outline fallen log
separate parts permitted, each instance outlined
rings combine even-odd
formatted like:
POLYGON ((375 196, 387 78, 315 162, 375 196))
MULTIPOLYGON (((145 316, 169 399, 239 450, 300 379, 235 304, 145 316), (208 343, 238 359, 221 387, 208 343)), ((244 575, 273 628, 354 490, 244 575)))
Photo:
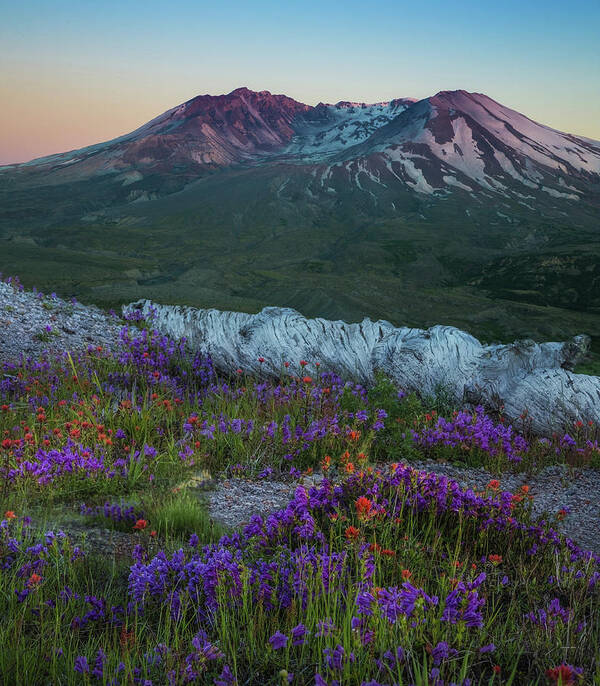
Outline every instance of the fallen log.
POLYGON ((277 378, 284 373, 296 373, 300 359, 321 363, 321 370, 334 372, 343 378, 353 379, 366 385, 373 384, 377 371, 382 371, 400 389, 430 396, 442 389, 457 402, 468 405, 482 404, 488 411, 503 408, 504 415, 514 423, 526 409, 534 432, 544 435, 571 429, 575 421, 600 423, 600 377, 576 374, 572 370, 589 350, 590 338, 581 334, 566 342, 537 343, 525 340, 503 345, 484 345, 470 334, 450 326, 434 326, 428 329, 396 327, 384 320, 375 321, 365 318, 360 324, 307 318, 290 308, 268 307, 256 314, 160 305, 148 300, 141 300, 123 307, 126 316, 138 312, 162 333, 178 339, 185 337, 192 349, 203 351, 211 356, 216 368, 233 374, 239 367, 252 374, 277 378), (284 368, 284 361, 294 362, 289 371, 284 368))

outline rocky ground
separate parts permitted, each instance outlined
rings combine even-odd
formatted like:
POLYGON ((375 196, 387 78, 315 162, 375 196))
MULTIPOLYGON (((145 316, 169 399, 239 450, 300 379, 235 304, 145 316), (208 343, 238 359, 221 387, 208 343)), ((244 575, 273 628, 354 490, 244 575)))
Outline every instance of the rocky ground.
POLYGON ((112 316, 93 306, 85 306, 79 303, 65 301, 59 298, 20 290, 0 281, 0 364, 19 361, 23 357, 38 357, 45 353, 77 352, 87 350, 88 346, 111 348, 116 345, 122 324, 116 316, 112 316))

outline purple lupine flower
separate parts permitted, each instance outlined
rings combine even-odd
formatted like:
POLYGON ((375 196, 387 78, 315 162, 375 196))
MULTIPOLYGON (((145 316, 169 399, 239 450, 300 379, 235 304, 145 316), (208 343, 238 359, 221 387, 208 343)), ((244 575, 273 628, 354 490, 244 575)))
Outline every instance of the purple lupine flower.
POLYGON ((81 674, 85 674, 89 673, 89 667, 87 659, 85 656, 77 656, 74 662, 74 671, 81 674))
POLYGON ((214 679, 214 686, 236 686, 238 682, 231 670, 228 664, 225 664, 221 672, 220 676, 214 679))
POLYGON ((269 642, 274 650, 280 649, 286 646, 288 641, 288 637, 284 634, 278 631, 269 638, 269 642))
POLYGON ((372 606, 375 602, 375 597, 371 593, 367 592, 359 592, 356 599, 356 604, 358 608, 358 614, 367 615, 369 616, 373 614, 372 606))
POLYGON ((316 637, 329 636, 336 628, 331 618, 325 618, 327 619, 317 622, 317 631, 315 634, 316 637))
POLYGON ((305 637, 308 633, 306 628, 303 624, 299 624, 291 630, 292 642, 292 646, 302 645, 306 643, 305 637))
POLYGON ((95 661, 94 667, 92 671, 92 675, 99 679, 102 679, 104 675, 104 664, 106 660, 106 655, 103 650, 99 648, 96 656, 95 661))
POLYGON ((442 662, 452 656, 456 655, 458 651, 449 647, 448 643, 444 641, 441 641, 432 649, 431 653, 435 666, 439 666, 442 662))

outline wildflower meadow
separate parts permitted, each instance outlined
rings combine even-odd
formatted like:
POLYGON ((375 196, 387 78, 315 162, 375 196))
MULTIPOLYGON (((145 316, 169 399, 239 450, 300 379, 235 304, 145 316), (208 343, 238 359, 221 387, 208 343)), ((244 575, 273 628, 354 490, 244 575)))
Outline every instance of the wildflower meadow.
POLYGON ((511 471, 533 472, 553 462, 600 467, 597 427, 575 425, 554 436, 540 437, 529 432, 525 408, 519 425, 510 426, 503 416, 454 406, 442 395, 425 399, 401 392, 382 376, 370 389, 322 370, 318 360, 286 360, 278 380, 253 379, 240 368, 232 377, 219 374, 207 356, 159 334, 143 322, 126 322, 115 350, 92 346, 85 352, 42 357, 3 365, 0 381, 0 674, 5 684, 216 685, 417 685, 600 684, 600 556, 584 551, 556 531, 556 512, 534 521, 527 486, 514 493, 502 490, 502 474, 511 471), (199 493, 185 485, 199 474, 297 482, 296 493, 285 509, 263 516, 256 514, 241 529, 229 530, 211 521, 199 493), (131 537, 131 553, 108 555, 59 528, 56 512, 67 512, 131 537), (411 462, 425 458, 485 467, 498 476, 482 491, 465 490, 447 477, 411 468, 411 462), (325 478, 307 486, 307 478, 317 472, 325 478))

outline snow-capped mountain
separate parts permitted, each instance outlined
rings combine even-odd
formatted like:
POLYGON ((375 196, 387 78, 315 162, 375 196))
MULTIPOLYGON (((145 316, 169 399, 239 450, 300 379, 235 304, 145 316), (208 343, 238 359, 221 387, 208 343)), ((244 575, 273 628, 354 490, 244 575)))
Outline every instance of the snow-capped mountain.
POLYGON ((539 191, 557 199, 577 201, 587 192, 599 191, 600 171, 600 143, 560 132, 537 123, 483 95, 464 91, 441 92, 406 108, 390 121, 377 129, 363 144, 346 151, 336 164, 345 167, 350 175, 365 174, 375 183, 388 183, 392 177, 412 188, 415 192, 430 194, 440 191, 450 192, 456 189, 472 192, 484 190, 504 195, 511 194, 525 201, 534 197, 530 193, 539 191))
POLYGON ((403 98, 372 104, 348 102, 310 106, 281 95, 238 88, 225 96, 201 95, 166 112, 131 133, 107 142, 0 169, 0 192, 11 190, 4 203, 10 206, 13 194, 22 209, 25 190, 35 187, 55 188, 61 217, 103 213, 134 203, 168 197, 216 173, 231 192, 242 181, 274 179, 271 202, 330 204, 334 198, 348 206, 357 202, 363 211, 398 215, 414 204, 410 197, 441 201, 458 197, 468 217, 472 206, 497 202, 496 215, 510 221, 516 207, 543 216, 570 215, 577 204, 593 211, 600 206, 600 142, 558 131, 537 123, 482 94, 447 90, 422 100, 403 98), (66 184, 79 188, 75 194, 63 192, 66 184))
MULTIPOLYGON (((136 130, 118 138, 82 149, 40 158, 21 165, 14 165, 18 169, 31 169, 52 173, 55 180, 84 178, 91 175, 141 170, 153 170, 168 174, 183 164, 199 171, 231 165, 283 147, 290 141, 294 134, 292 123, 299 114, 308 112, 311 108, 283 95, 273 95, 266 91, 256 92, 240 87, 229 94, 217 96, 202 95, 165 112, 136 130)), ((137 177, 127 176, 125 180, 128 184, 137 177)))
POLYGON ((414 98, 403 98, 385 102, 371 104, 347 102, 342 101, 334 105, 320 103, 294 122, 295 133, 289 145, 282 154, 305 163, 313 161, 318 162, 368 139, 376 130, 389 123, 402 112, 415 102, 414 98))
POLYGON ((394 190, 441 197, 455 193, 504 195, 534 209, 540 197, 567 204, 587 200, 597 205, 600 185, 600 142, 564 133, 537 123, 482 94, 448 90, 419 101, 407 97, 374 104, 347 102, 309 106, 282 95, 240 88, 226 95, 197 97, 166 112, 131 133, 111 141, 1 169, 1 177, 36 185, 54 185, 102 178, 128 190, 126 194, 116 193, 120 201, 153 198, 176 191, 206 174, 240 165, 283 169, 292 165, 306 173, 306 192, 314 197, 320 193, 337 193, 344 184, 375 199, 384 194, 388 205, 394 206, 394 190), (147 177, 155 178, 152 191, 147 188, 147 177), (164 181, 156 184, 157 175, 164 181))

